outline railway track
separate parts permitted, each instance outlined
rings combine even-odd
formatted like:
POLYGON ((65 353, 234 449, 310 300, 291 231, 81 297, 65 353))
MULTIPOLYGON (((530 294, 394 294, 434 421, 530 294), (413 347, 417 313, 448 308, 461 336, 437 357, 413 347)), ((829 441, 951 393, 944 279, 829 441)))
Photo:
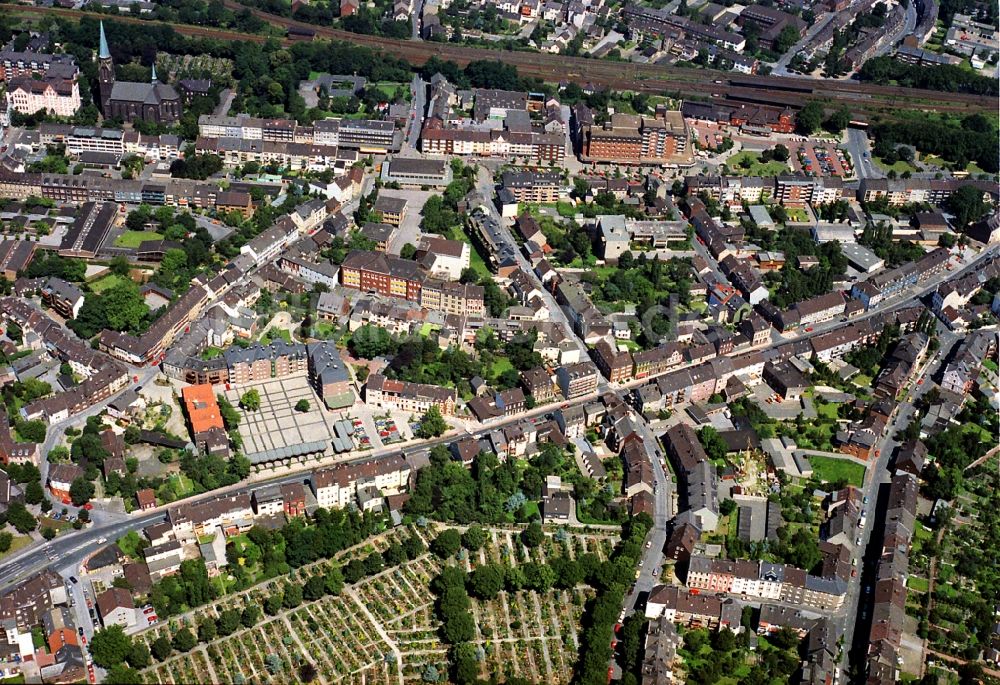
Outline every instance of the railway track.
MULTIPOLYGON (((464 66, 475 60, 497 59, 516 67, 520 74, 550 82, 573 81, 585 84, 655 93, 677 93, 684 97, 723 98, 734 101, 800 108, 807 100, 817 100, 829 106, 849 106, 853 114, 876 113, 891 115, 894 110, 913 109, 952 113, 993 112, 996 108, 995 98, 968 94, 948 93, 848 81, 812 81, 787 77, 761 76, 739 76, 711 70, 616 62, 576 57, 384 38, 313 25, 248 7, 234 0, 222 0, 225 7, 238 11, 247 9, 262 20, 286 33, 281 44, 289 45, 297 41, 286 36, 291 28, 298 36, 343 41, 391 54, 418 66, 435 56, 464 66)), ((268 36, 187 24, 165 23, 182 35, 219 40, 265 42, 268 36)), ((102 17, 93 13, 53 7, 17 6, 16 12, 61 16, 67 18, 102 17)), ((148 25, 150 21, 128 16, 113 16, 109 20, 148 25)))

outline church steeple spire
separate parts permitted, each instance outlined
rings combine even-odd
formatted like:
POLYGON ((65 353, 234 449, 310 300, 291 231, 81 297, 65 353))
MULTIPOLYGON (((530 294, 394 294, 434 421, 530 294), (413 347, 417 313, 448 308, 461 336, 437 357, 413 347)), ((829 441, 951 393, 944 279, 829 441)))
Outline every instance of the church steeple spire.
POLYGON ((152 68, 151 78, 151 82, 155 84, 158 80, 156 72, 155 63, 153 63, 152 68))
POLYGON ((99 57, 101 59, 106 59, 111 57, 104 29, 103 22, 100 22, 99 57))
POLYGON ((98 56, 98 68, 99 88, 102 114, 107 118, 111 118, 110 105, 110 98, 115 79, 113 60, 111 56, 106 37, 103 22, 101 22, 100 27, 99 53, 98 56))

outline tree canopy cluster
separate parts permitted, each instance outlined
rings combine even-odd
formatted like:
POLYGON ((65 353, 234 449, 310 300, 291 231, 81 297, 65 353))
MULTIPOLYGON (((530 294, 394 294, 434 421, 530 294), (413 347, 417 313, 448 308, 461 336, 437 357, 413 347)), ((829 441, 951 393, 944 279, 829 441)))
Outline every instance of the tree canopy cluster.
POLYGON ((978 113, 964 117, 958 125, 928 115, 878 123, 872 127, 871 134, 876 141, 875 153, 880 155, 883 150, 902 144, 911 146, 924 153, 937 155, 963 169, 972 161, 988 173, 996 173, 1000 168, 996 152, 998 135, 996 124, 983 115, 978 113))
POLYGON ((892 268, 911 261, 915 261, 925 254, 921 246, 907 240, 893 241, 893 229, 891 225, 886 225, 883 221, 876 224, 868 223, 865 227, 858 243, 869 248, 879 257, 886 261, 886 266, 892 268))
POLYGON ((952 65, 913 65, 907 64, 891 56, 879 56, 866 61, 858 73, 859 80, 880 83, 948 92, 967 93, 985 95, 1000 95, 996 79, 981 75, 968 69, 952 65))

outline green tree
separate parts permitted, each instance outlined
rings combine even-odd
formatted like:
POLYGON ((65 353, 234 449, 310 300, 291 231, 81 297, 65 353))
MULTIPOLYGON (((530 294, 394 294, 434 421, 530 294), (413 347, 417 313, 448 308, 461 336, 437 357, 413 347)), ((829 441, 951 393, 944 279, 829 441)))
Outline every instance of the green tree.
POLYGON ((151 662, 151 655, 150 650, 144 642, 139 641, 133 644, 126 658, 127 662, 132 668, 139 669, 145 668, 149 666, 151 662))
POLYGON ((228 636, 240 628, 241 618, 240 612, 234 609, 228 609, 221 612, 217 621, 217 631, 220 636, 228 636))
POLYGON ((485 544, 487 540, 487 534, 479 525, 472 525, 463 532, 461 536, 461 543, 463 547, 471 552, 480 550, 485 544))
POLYGON ((107 668, 123 663, 130 654, 132 647, 132 639, 125 635, 121 626, 114 625, 95 632, 89 644, 89 650, 96 664, 102 667, 107 668))
POLYGON ((351 336, 349 347, 351 351, 356 357, 364 359, 371 359, 389 354, 395 351, 396 343, 392 336, 386 329, 368 324, 357 329, 351 336))
POLYGON ((152 655, 159 661, 164 661, 173 653, 173 647, 170 640, 165 636, 160 636, 151 643, 150 650, 152 655))
POLYGON ((93 484, 81 476, 76 478, 72 483, 70 489, 70 495, 72 503, 76 506, 82 506, 88 502, 93 497, 95 488, 93 484))
POLYGON ((483 600, 495 599, 504 586, 504 569, 494 564, 486 564, 475 569, 469 574, 468 589, 471 595, 483 600))
POLYGON ((207 643, 212 641, 218 636, 216 621, 209 616, 202 619, 198 625, 198 637, 199 641, 207 643))
POLYGON ((44 500, 44 491, 39 481, 32 481, 27 484, 25 491, 25 503, 32 505, 38 505, 44 500))
POLYGON ((535 548, 542 544, 545 538, 541 523, 537 521, 533 521, 521 533, 520 538, 524 545, 530 548, 535 548))
POLYGON ((439 409, 436 405, 431 405, 427 410, 422 417, 418 428, 415 432, 417 437, 425 439, 439 437, 448 430, 448 426, 439 409))
POLYGON ((811 100, 800 110, 796 117, 796 127, 800 133, 808 135, 813 133, 820 128, 823 121, 823 106, 817 101, 811 100))
POLYGON ((442 559, 446 559, 451 557, 457 553, 461 546, 461 537, 458 531, 453 529, 446 529, 437 535, 437 536, 431 543, 430 548, 433 553, 442 559))
POLYGON ((305 399, 300 399, 295 405, 295 410, 299 412, 308 412, 311 407, 309 400, 305 399))
POLYGON ((983 200, 983 192, 973 185, 963 185, 953 192, 948 198, 946 203, 948 208, 956 217, 956 227, 961 231, 966 230, 968 226, 980 220, 988 210, 988 206, 983 200))
POLYGON ((340 594, 344 585, 344 579, 339 567, 333 567, 328 570, 324 577, 324 589, 327 594, 336 596, 340 594))
POLYGON ((239 401, 242 408, 248 411, 258 411, 260 408, 260 396, 259 391, 255 389, 252 389, 247 391, 241 396, 239 401))
POLYGON ((136 683, 142 682, 142 678, 137 670, 128 667, 123 664, 117 664, 109 669, 102 681, 103 683, 113 685, 133 685, 136 683))
POLYGON ((175 649, 180 652, 186 653, 195 647, 198 641, 188 628, 182 628, 173 635, 172 644, 175 649))

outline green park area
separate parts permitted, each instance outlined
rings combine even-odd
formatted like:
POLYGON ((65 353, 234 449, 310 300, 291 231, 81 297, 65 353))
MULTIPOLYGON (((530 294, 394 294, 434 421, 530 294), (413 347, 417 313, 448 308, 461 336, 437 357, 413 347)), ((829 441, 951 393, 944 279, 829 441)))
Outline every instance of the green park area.
POLYGON ((116 239, 114 244, 116 247, 129 248, 138 248, 141 243, 145 241, 159 240, 163 240, 163 234, 147 231, 138 231, 126 230, 116 239))
POLYGON ((843 480, 850 484, 860 487, 863 483, 866 470, 864 466, 850 460, 833 457, 827 457, 809 454, 808 459, 813 471, 814 476, 819 480, 829 483, 837 482, 843 480))
POLYGON ((738 153, 727 160, 726 164, 733 173, 741 175, 771 177, 779 175, 789 173, 789 168, 784 162, 773 160, 767 162, 761 161, 760 153, 745 150, 738 153))
POLYGON ((91 290, 95 293, 99 294, 118 285, 124 281, 122 277, 115 274, 108 274, 93 282, 90 285, 91 290))

